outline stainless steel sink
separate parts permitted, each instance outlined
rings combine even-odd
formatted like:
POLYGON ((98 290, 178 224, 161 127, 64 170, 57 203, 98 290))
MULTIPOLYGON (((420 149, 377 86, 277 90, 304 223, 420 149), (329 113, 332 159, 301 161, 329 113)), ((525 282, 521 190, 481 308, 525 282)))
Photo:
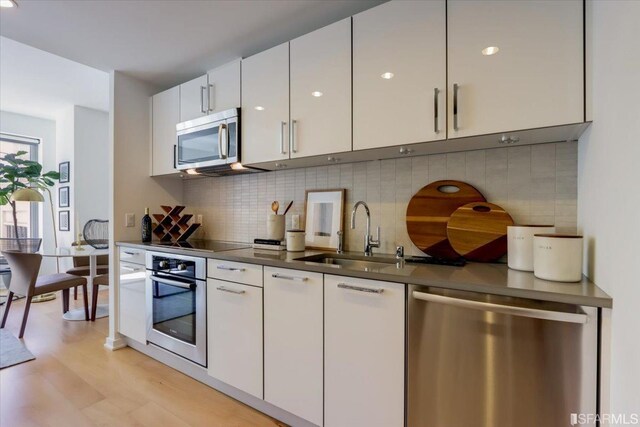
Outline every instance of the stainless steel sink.
POLYGON ((298 258, 295 260, 328 265, 333 265, 348 269, 370 271, 379 270, 394 265, 396 265, 397 261, 395 257, 387 256, 368 256, 353 254, 324 253, 298 258))

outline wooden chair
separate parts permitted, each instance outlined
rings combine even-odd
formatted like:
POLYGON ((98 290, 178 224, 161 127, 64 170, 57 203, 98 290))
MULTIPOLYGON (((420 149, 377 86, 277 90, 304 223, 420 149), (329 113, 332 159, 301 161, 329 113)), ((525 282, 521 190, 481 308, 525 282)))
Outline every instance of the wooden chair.
POLYGON ((33 297, 47 293, 59 291, 63 291, 63 313, 69 312, 69 290, 74 287, 79 286, 83 287, 84 298, 85 318, 88 322, 89 318, 87 287, 87 280, 83 277, 79 277, 63 273, 52 274, 38 277, 42 258, 41 254, 25 253, 14 251, 3 251, 2 254, 8 262, 12 273, 12 278, 9 287, 9 296, 6 303, 5 311, 0 324, 0 328, 4 328, 14 294, 26 296, 26 302, 19 338, 23 337, 31 303, 33 297))
POLYGON ((98 294, 99 286, 109 286, 109 274, 104 274, 95 277, 93 281, 92 290, 91 318, 91 322, 96 320, 96 314, 98 298, 98 294))

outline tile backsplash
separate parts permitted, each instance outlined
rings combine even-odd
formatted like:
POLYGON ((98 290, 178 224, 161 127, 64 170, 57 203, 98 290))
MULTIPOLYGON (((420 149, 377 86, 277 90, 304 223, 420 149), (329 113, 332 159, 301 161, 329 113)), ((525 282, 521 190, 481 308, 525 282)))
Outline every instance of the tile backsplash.
POLYGON ((287 229, 291 224, 291 214, 299 214, 303 223, 305 189, 346 188, 345 225, 345 245, 347 250, 361 251, 366 216, 359 211, 356 230, 349 229, 350 214, 354 203, 363 199, 371 209, 372 233, 376 226, 381 226, 381 246, 377 251, 381 253, 393 253, 396 245, 404 245, 407 254, 416 255, 422 254, 411 242, 406 231, 405 214, 408 201, 419 189, 431 182, 443 179, 453 179, 467 182, 480 190, 487 200, 505 208, 517 223, 555 224, 561 232, 575 232, 577 221, 577 142, 565 142, 517 147, 510 147, 386 160, 324 166, 226 177, 193 179, 184 182, 184 201, 190 212, 203 215, 202 238, 246 242, 265 235, 266 221, 273 200, 278 200, 283 207, 292 199, 293 205, 287 216, 287 229))

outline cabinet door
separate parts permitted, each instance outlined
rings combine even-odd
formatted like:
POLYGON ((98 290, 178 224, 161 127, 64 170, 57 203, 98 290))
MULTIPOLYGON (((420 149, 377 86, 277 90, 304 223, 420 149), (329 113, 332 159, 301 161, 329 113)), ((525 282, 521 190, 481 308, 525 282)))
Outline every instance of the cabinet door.
POLYGON ((234 108, 239 108, 241 100, 240 88, 241 68, 241 61, 238 59, 208 72, 208 96, 207 109, 209 114, 234 108))
POLYGON ((499 0, 477 1, 449 0, 447 9, 448 29, 449 138, 541 127, 580 122, 584 121, 583 63, 583 4, 582 0, 548 1, 503 1, 499 0), (500 49, 493 54, 487 55, 489 47, 500 49))
POLYGON ((242 65, 242 162, 248 164, 287 159, 289 158, 289 134, 288 130, 289 110, 289 43, 285 43, 243 60, 242 65))
POLYGON ((291 134, 291 157, 295 158, 339 152, 350 151, 352 147, 351 140, 351 17, 293 40, 290 42, 291 134))
POLYGON ((353 146, 355 150, 446 139, 446 31, 445 0, 419 2, 391 1, 353 16, 353 146))
POLYGON ((180 122, 191 120, 203 116, 207 114, 207 76, 204 75, 180 85, 180 122))
POLYGON ((323 420, 323 274, 309 272, 265 267, 264 303, 265 375, 265 400, 270 403, 317 425, 322 426, 323 420))
POLYGON ((176 133, 176 124, 180 122, 180 88, 177 86, 152 96, 152 176, 172 174, 177 172, 174 166, 174 146, 177 140, 176 133))
POLYGON ((236 388, 259 398, 263 398, 263 377, 262 288, 244 285, 209 278, 207 282, 208 308, 208 371, 209 375, 236 388))
POLYGON ((405 327, 405 285, 401 284, 325 275, 325 427, 375 426, 384 427, 402 427, 404 423, 405 327))
POLYGON ((124 335, 141 343, 146 343, 146 311, 144 308, 146 304, 145 291, 146 293, 146 271, 144 265, 138 265, 126 262, 119 262, 119 332, 124 335))

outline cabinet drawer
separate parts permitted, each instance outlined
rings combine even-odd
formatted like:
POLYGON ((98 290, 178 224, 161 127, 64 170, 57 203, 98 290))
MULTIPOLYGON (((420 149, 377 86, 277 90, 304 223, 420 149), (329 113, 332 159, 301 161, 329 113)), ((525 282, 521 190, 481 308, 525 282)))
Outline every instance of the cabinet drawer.
POLYGON ((207 276, 212 278, 262 287, 263 286, 262 265, 235 262, 212 259, 208 259, 208 263, 207 276))
POLYGON ((120 247, 120 261, 132 263, 141 265, 145 266, 145 250, 128 247, 120 247))

